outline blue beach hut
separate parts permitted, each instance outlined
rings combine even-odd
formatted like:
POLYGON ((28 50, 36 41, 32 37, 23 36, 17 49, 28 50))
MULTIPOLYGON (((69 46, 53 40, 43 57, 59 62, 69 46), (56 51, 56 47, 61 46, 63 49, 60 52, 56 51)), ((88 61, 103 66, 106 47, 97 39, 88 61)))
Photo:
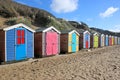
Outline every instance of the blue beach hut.
POLYGON ((105 35, 104 34, 100 34, 99 37, 99 47, 101 47, 105 46, 105 35))
POLYGON ((15 61, 22 60, 29 58, 33 58, 34 56, 34 33, 35 31, 29 27, 21 23, 20 24, 12 25, 14 26, 7 27, 0 29, 0 45, 1 43, 0 50, 0 55, 1 53, 0 57, 0 61, 6 62, 10 61, 14 61, 15 59, 15 61))
POLYGON ((79 31, 78 31, 80 35, 79 42, 80 50, 81 48, 88 49, 90 48, 90 35, 91 35, 89 31, 80 29, 79 31))
POLYGON ((119 44, 118 43, 118 37, 116 36, 115 35, 114 40, 115 45, 119 44))
POLYGON ((120 37, 118 37, 118 45, 120 45, 120 37))
POLYGON ((105 35, 105 46, 108 46, 109 44, 109 39, 108 35, 105 35))

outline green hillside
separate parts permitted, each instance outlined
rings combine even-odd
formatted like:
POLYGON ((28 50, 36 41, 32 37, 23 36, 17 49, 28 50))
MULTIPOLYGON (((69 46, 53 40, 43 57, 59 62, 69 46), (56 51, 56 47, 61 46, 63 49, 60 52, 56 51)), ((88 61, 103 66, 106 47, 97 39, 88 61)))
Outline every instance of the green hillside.
POLYGON ((57 19, 55 16, 48 12, 44 10, 31 7, 17 3, 11 0, 0 0, 0 19, 1 21, 0 26, 9 25, 11 25, 22 22, 23 23, 29 26, 33 26, 37 28, 40 27, 48 27, 53 26, 60 30, 66 29, 68 30, 75 29, 70 23, 64 20, 57 19))
POLYGON ((119 36, 120 34, 119 33, 115 33, 108 31, 107 31, 100 29, 100 30, 96 28, 97 29, 93 28, 89 28, 89 27, 86 23, 82 22, 70 21, 66 21, 66 20, 61 18, 57 18, 52 14, 42 9, 35 8, 24 5, 16 2, 12 0, 0 0, 0 27, 8 26, 13 25, 19 23, 23 23, 35 29, 46 27, 54 26, 55 27, 59 30, 61 31, 64 30, 73 30, 73 29, 77 30, 82 29, 87 30, 91 32, 95 32, 98 31, 96 32, 107 34, 107 33, 113 35, 117 35, 119 36))

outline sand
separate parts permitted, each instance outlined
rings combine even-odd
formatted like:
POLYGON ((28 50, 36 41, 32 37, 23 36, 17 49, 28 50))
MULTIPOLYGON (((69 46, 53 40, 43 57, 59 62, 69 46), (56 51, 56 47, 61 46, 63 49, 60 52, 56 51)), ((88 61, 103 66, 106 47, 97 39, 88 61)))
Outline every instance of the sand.
POLYGON ((51 57, 36 59, 31 60, 17 63, 2 65, 0 65, 0 80, 120 80, 120 45, 114 45, 116 46, 105 47, 96 49, 92 49, 88 51, 82 50, 76 53, 65 55, 59 55, 51 57))

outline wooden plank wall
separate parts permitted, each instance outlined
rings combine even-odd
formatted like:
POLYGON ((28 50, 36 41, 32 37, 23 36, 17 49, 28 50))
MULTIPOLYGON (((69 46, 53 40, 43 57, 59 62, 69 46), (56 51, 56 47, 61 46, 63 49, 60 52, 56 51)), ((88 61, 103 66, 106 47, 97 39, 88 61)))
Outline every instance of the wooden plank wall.
POLYGON ((59 52, 68 52, 68 44, 69 46, 68 39, 68 34, 67 33, 65 34, 61 34, 60 37, 60 49, 61 51, 59 52))
POLYGON ((79 39, 79 48, 82 49, 83 47, 83 41, 84 43, 83 39, 84 37, 83 33, 81 33, 79 39))
POLYGON ((0 61, 5 61, 5 32, 2 30, 0 30, 0 61))
POLYGON ((43 46, 42 41, 42 32, 37 32, 36 34, 35 32, 34 39, 35 37, 34 42, 34 56, 37 57, 42 57, 42 44, 43 46))

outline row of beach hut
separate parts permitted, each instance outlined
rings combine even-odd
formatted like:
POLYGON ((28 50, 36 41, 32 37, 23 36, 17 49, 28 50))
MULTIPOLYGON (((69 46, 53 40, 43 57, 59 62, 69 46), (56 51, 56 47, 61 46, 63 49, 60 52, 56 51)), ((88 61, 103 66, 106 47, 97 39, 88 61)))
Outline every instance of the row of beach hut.
POLYGON ((47 56, 56 55, 60 53, 71 53, 76 52, 83 48, 83 49, 96 48, 106 46, 110 46, 120 44, 120 37, 108 35, 101 34, 95 33, 91 33, 88 31, 81 30, 77 31, 75 30, 65 31, 61 31, 61 32, 56 29, 57 28, 51 27, 43 29, 39 29, 35 30, 21 23, 12 26, 6 27, 0 29, 0 61, 3 62, 16 61, 23 60, 28 58, 41 57, 47 56))

